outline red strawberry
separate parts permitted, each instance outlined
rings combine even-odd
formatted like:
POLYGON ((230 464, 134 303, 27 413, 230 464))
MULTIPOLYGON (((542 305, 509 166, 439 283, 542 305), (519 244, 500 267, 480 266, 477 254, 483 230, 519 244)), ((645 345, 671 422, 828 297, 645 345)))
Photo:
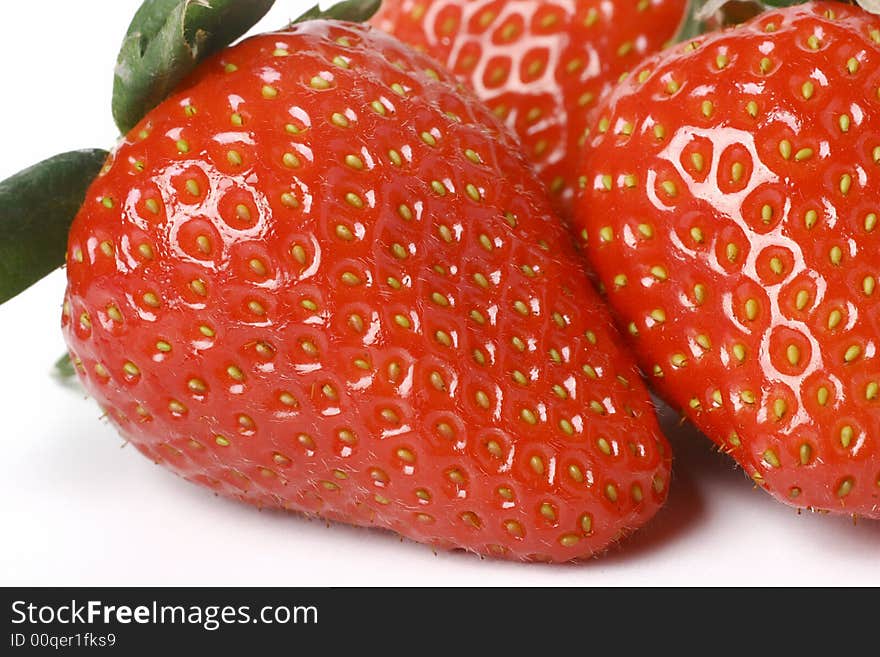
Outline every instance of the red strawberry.
POLYGON ((70 233, 64 328, 80 377, 123 434, 144 454, 190 480, 257 505, 308 512, 350 523, 383 527, 420 541, 515 559, 569 560, 592 555, 651 518, 665 497, 670 458, 642 383, 541 189, 490 112, 429 61, 383 33, 347 23, 314 20, 281 32, 252 38, 205 63, 184 89, 154 110, 126 137, 90 190, 70 233))
POLYGON ((880 518, 880 303, 878 251, 880 236, 880 18, 838 3, 814 3, 768 12, 734 30, 717 33, 647 60, 616 90, 603 107, 584 164, 578 215, 591 257, 615 309, 656 388, 744 466, 754 480, 783 501, 800 506, 880 518))
POLYGON ((378 26, 435 57, 467 83, 518 135, 528 156, 552 195, 558 211, 565 217, 571 213, 576 181, 576 169, 585 132, 600 97, 627 71, 636 66, 644 56, 660 49, 674 34, 682 19, 686 0, 632 0, 628 2, 603 2, 596 0, 405 0, 385 2, 373 21, 378 26))

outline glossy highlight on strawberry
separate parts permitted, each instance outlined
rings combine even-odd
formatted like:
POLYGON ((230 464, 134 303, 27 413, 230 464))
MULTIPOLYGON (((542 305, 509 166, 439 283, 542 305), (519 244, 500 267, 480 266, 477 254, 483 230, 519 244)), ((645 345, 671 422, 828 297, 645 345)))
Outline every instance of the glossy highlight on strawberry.
POLYGON ((683 17, 685 0, 634 0, 607 2, 596 0, 401 0, 384 2, 372 23, 441 61, 464 82, 517 134, 531 163, 551 193, 558 211, 565 217, 571 214, 576 182, 576 169, 586 132, 598 103, 620 76, 672 39, 683 17))
POLYGON ((564 561, 591 556, 647 521, 665 500, 671 458, 643 384, 537 180, 493 115, 432 62, 377 30, 334 21, 308 21, 281 32, 254 37, 204 63, 182 89, 152 112, 125 137, 92 187, 70 233, 63 327, 79 377, 123 435, 148 457, 194 482, 254 504, 389 529, 416 540, 510 559, 564 561))
POLYGON ((880 195, 880 18, 838 3, 813 3, 765 13, 739 28, 703 37, 645 61, 610 96, 595 125, 583 167, 577 222, 605 291, 655 388, 742 465, 758 484, 791 505, 880 518, 880 293, 877 289, 880 195))

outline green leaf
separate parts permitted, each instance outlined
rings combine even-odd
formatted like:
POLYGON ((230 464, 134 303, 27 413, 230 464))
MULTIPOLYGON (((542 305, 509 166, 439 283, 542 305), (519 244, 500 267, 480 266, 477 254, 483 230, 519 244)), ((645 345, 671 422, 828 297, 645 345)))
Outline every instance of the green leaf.
POLYGON ((780 8, 804 4, 804 0, 761 0, 762 3, 767 6, 780 8))
POLYGON ((94 149, 64 153, 45 160, 5 180, 0 183, 0 303, 7 301, 64 263, 69 227, 82 203, 89 185, 98 173, 109 154, 104 150, 94 149))
POLYGON ((330 19, 354 22, 364 22, 370 19, 378 10, 382 4, 382 0, 344 0, 323 11, 318 4, 314 6, 292 22, 290 25, 317 19, 330 19))
MULTIPOLYGON (((694 39, 702 34, 706 31, 706 26, 704 20, 700 17, 696 11, 688 10, 685 13, 681 23, 679 25, 676 35, 672 41, 675 43, 683 43, 694 39)), ((689 7, 693 8, 692 3, 689 7)))
POLYGON ((56 376, 63 380, 69 379, 76 376, 75 368, 71 359, 68 353, 64 353, 56 362, 54 366, 54 372, 56 376))
POLYGON ((203 60, 231 43, 246 32, 263 17, 274 4, 274 0, 145 0, 133 18, 121 47, 115 71, 112 106, 113 116, 117 126, 123 134, 132 129, 145 114, 168 96, 203 60))
POLYGON ((768 9, 771 4, 780 7, 802 4, 805 0, 689 0, 684 16, 676 35, 672 42, 679 43, 690 41, 704 34, 714 32, 724 27, 736 25, 743 23, 768 9))

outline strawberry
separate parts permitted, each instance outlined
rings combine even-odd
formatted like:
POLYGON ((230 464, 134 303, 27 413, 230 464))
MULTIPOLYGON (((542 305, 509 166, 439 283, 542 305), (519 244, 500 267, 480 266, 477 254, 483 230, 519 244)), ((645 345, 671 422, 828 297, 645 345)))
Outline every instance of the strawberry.
POLYGON ((63 327, 80 379, 127 440, 149 458, 199 485, 259 506, 303 512, 345 522, 386 528, 418 541, 512 559, 566 561, 594 554, 648 520, 665 499, 670 460, 646 391, 546 196, 493 114, 428 59, 379 31, 345 22, 316 20, 246 40, 203 63, 179 90, 153 110, 123 139, 92 186, 70 232, 63 327))
POLYGON ((801 507, 880 518, 880 303, 878 250, 880 235, 880 19, 855 7, 823 2, 770 11, 730 31, 717 32, 646 60, 615 90, 602 107, 582 166, 577 221, 609 300, 656 389, 744 467, 753 480, 784 502, 801 507))
POLYGON ((675 33, 682 20, 686 0, 631 0, 627 2, 537 0, 403 0, 385 2, 373 20, 374 24, 443 62, 503 119, 519 138, 532 164, 551 193, 558 212, 567 218, 571 213, 576 183, 576 169, 585 133, 598 101, 621 75, 635 66, 643 57, 660 49, 675 33))

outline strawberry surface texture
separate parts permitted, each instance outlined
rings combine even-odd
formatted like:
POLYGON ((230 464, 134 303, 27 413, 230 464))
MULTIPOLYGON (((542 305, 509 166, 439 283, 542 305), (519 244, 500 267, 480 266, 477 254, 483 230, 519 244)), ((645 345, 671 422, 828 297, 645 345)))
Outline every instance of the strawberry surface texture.
POLYGON ((309 21, 284 31, 253 37, 213 58, 124 138, 91 188, 70 233, 63 325, 74 363, 84 384, 125 438, 150 459, 218 493, 255 504, 392 530, 417 541, 511 559, 565 561, 594 555, 650 519, 666 497, 671 458, 643 384, 546 195, 506 131, 489 110, 428 58, 373 28, 332 21, 309 21))
POLYGON ((376 25, 441 61, 464 82, 517 134, 530 161, 549 190, 559 213, 566 217, 571 213, 577 177, 576 170, 585 135, 599 100, 621 76, 672 38, 683 19, 685 0, 386 0, 373 20, 376 25))
POLYGON ((605 291, 653 386, 744 467, 757 484, 794 506, 880 518, 880 290, 876 289, 880 266, 880 19, 859 9, 837 3, 812 3, 768 12, 735 29, 702 37, 644 61, 606 100, 593 127, 581 173, 577 222, 605 291))

